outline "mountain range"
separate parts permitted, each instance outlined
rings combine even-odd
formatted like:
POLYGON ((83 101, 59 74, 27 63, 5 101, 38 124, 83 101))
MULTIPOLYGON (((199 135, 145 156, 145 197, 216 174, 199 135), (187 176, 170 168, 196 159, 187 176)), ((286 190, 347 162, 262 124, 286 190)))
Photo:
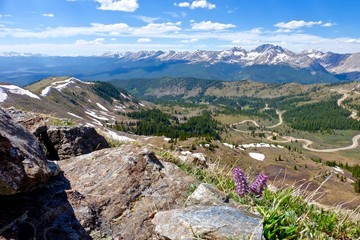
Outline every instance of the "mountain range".
POLYGON ((71 75, 86 80, 100 80, 104 81, 120 79, 143 78, 154 78, 167 76, 176 77, 192 77, 208 79, 218 79, 227 81, 242 80, 253 80, 263 82, 273 82, 277 83, 296 82, 305 84, 326 82, 332 83, 349 80, 356 80, 360 78, 360 53, 348 54, 342 54, 312 50, 295 53, 282 47, 269 44, 264 44, 250 51, 237 47, 222 51, 209 51, 203 50, 178 52, 174 51, 161 51, 117 52, 107 52, 100 56, 89 56, 67 57, 34 55, 27 53, 3 53, 0 57, 0 81, 11 82, 20 85, 25 85, 42 78, 50 76, 71 75))

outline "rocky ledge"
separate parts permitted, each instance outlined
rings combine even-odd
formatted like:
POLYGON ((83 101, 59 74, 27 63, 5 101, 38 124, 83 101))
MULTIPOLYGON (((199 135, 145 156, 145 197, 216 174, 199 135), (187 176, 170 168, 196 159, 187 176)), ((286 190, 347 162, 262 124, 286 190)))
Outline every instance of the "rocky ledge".
POLYGON ((57 166, 53 163, 47 161, 45 154, 41 145, 37 140, 34 135, 30 134, 27 130, 12 119, 5 111, 0 108, 0 195, 9 195, 30 190, 42 183, 46 182, 50 177, 55 175, 58 171, 57 166))

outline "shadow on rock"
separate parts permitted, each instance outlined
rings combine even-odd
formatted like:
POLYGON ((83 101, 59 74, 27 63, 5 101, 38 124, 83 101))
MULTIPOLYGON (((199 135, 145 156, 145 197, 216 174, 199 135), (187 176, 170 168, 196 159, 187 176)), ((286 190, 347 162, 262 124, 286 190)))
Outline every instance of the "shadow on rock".
POLYGON ((71 187, 69 182, 62 173, 57 176, 52 178, 44 185, 30 192, 7 196, 0 196, 0 239, 44 239, 48 240, 77 239, 91 239, 86 231, 79 222, 76 217, 70 201, 76 201, 82 197, 78 192, 70 191, 71 187))

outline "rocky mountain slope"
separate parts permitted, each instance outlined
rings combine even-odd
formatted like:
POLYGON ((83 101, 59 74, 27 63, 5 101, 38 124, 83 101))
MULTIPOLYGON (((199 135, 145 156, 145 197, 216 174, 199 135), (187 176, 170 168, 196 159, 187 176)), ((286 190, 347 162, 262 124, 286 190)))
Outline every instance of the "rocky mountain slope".
POLYGON ((27 86, 25 89, 14 85, 8 85, 4 84, 0 85, 0 105, 4 107, 9 107, 13 106, 30 111, 45 114, 49 114, 55 117, 65 118, 72 122, 82 123, 88 126, 104 126, 108 124, 112 124, 123 119, 117 112, 124 113, 135 109, 146 108, 145 105, 131 96, 124 90, 118 89, 107 83, 86 82, 72 77, 54 77, 42 80, 27 86))

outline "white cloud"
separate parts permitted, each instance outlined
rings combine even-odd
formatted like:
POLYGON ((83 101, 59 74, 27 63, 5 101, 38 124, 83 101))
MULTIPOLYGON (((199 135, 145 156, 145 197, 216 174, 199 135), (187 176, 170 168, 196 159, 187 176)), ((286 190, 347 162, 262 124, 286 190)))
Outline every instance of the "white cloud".
POLYGON ((331 27, 335 25, 332 23, 326 23, 321 26, 326 27, 331 27))
POLYGON ((190 9, 203 8, 212 9, 216 8, 216 5, 208 2, 205 0, 196 0, 192 2, 186 2, 174 3, 175 6, 182 7, 189 7, 190 9))
POLYGON ((0 14, 0 18, 5 17, 11 17, 11 14, 0 14))
POLYGON ((96 39, 91 41, 81 40, 76 40, 75 44, 78 45, 98 45, 103 44, 103 43, 105 39, 103 38, 96 38, 96 39))
MULTIPOLYGON (((300 21, 294 20, 291 21, 286 23, 284 22, 280 22, 274 25, 276 27, 288 29, 295 29, 305 27, 309 27, 319 25, 323 25, 323 22, 321 21, 311 21, 307 22, 303 20, 298 20, 300 21)), ((329 23, 325 23, 324 25, 327 24, 329 23)))
POLYGON ((56 16, 52 13, 45 13, 43 14, 42 15, 42 16, 47 17, 52 17, 56 16))
POLYGON ((233 40, 232 43, 237 45, 241 44, 242 45, 260 45, 261 43, 261 41, 257 40, 241 39, 235 39, 237 40, 233 40))
POLYGON ((190 7, 191 9, 200 8, 205 8, 212 9, 216 8, 216 5, 214 4, 209 3, 205 0, 195 0, 197 1, 193 1, 190 7))
POLYGON ((216 22, 206 21, 201 21, 203 22, 196 23, 196 22, 191 24, 193 30, 224 30, 229 28, 233 28, 236 27, 235 25, 231 24, 224 24, 216 22))
POLYGON ((254 28, 249 31, 252 33, 261 33, 263 30, 263 28, 259 27, 258 28, 254 28))
POLYGON ((345 41, 345 43, 358 44, 360 44, 360 39, 349 39, 345 41))
POLYGON ((17 38, 36 38, 40 39, 53 38, 64 38, 84 35, 89 36, 108 36, 112 37, 121 36, 135 36, 139 37, 160 36, 160 37, 167 33, 179 33, 181 30, 181 21, 177 22, 151 23, 145 25, 141 27, 131 27, 124 23, 107 24, 93 23, 89 26, 83 27, 68 27, 46 28, 36 31, 30 31, 23 29, 16 28, 12 28, 0 27, 0 38, 12 37, 17 38))
POLYGON ((182 2, 178 4, 175 3, 174 5, 176 6, 183 7, 190 7, 190 3, 188 2, 182 2))
POLYGON ((100 10, 123 11, 128 12, 133 12, 137 9, 139 8, 138 2, 137 1, 139 0, 95 0, 96 2, 100 3, 100 6, 97 8, 100 10))
POLYGON ((277 33, 290 33, 294 31, 295 30, 291 29, 280 28, 275 31, 277 33))
POLYGON ((109 39, 112 41, 116 41, 118 39, 114 38, 109 39))
MULTIPOLYGON (((126 49, 126 51, 151 50, 167 50, 190 51, 199 49, 214 50, 222 50, 237 46, 250 50, 264 43, 270 43, 276 45, 282 45, 286 44, 287 49, 298 52, 309 49, 309 45, 313 49, 343 53, 360 52, 360 38, 328 38, 319 36, 312 34, 305 34, 300 32, 282 33, 278 33, 274 31, 263 31, 259 33, 249 30, 247 31, 225 31, 220 34, 215 31, 185 31, 178 34, 168 34, 168 33, 152 35, 138 35, 137 38, 161 38, 161 44, 147 43, 138 43, 133 40, 134 35, 130 35, 124 34, 121 40, 122 44, 116 44, 110 41, 106 43, 96 45, 76 45, 75 40, 70 44, 65 44, 50 43, 50 39, 48 43, 16 44, 0 44, 0 52, 16 51, 17 52, 29 52, 63 56, 66 55, 88 55, 101 54, 107 51, 114 51, 114 49, 126 49), (197 44, 181 43, 181 41, 192 39, 198 39, 197 44), (216 44, 216 41, 222 42, 226 42, 229 44, 216 44)), ((0 28, 0 36, 4 32, 0 28)))
POLYGON ((106 25, 107 24, 92 23, 91 26, 85 27, 67 27, 47 28, 41 31, 28 31, 23 29, 9 28, 4 28, 0 29, 0 37, 4 37, 11 36, 17 38, 49 38, 68 37, 82 35, 103 35, 114 34, 114 35, 122 33, 129 33, 131 28, 127 24, 123 23, 110 24, 106 25))
POLYGON ((148 43, 153 41, 149 38, 140 38, 136 41, 139 43, 148 43))
POLYGON ((181 22, 175 22, 177 23, 170 22, 166 22, 168 23, 149 23, 148 25, 138 28, 133 29, 132 34, 135 35, 149 35, 160 34, 170 32, 177 32, 181 30, 181 28, 179 27, 181 24, 181 22))
POLYGON ((152 23, 158 20, 160 20, 160 19, 159 17, 155 17, 141 16, 137 16, 135 17, 141 20, 146 23, 152 23))
POLYGON ((186 43, 193 43, 199 41, 199 39, 193 38, 192 39, 188 39, 182 40, 179 42, 186 43))

